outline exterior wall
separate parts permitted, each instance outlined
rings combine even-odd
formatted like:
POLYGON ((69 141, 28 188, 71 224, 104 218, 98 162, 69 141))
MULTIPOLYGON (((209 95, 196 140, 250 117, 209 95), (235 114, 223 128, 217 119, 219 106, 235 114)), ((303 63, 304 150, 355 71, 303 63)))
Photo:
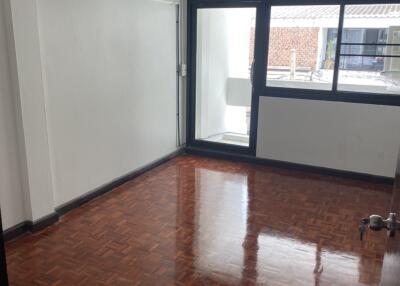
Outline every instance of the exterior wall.
POLYGON ((292 48, 296 50, 296 67, 305 67, 313 69, 316 67, 318 52, 317 50, 318 46, 318 36, 319 28, 277 28, 273 27, 270 32, 270 44, 268 60, 268 66, 290 66, 290 56, 292 48))
MULTIPOLYGON (((290 66, 291 49, 296 49, 296 67, 304 67, 312 69, 315 69, 318 57, 318 39, 319 27, 307 28, 274 27, 273 27, 270 31, 270 41, 268 61, 268 66, 281 66, 286 67, 290 66)), ((249 63, 251 63, 254 55, 254 32, 251 33, 249 63)))

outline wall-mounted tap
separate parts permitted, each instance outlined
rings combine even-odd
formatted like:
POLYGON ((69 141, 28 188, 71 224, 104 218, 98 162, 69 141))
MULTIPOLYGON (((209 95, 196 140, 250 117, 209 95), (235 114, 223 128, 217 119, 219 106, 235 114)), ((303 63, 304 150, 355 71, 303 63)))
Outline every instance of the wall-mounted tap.
POLYGON ((400 230, 400 222, 396 218, 396 213, 390 213, 388 218, 387 219, 383 219, 383 217, 378 215, 372 215, 367 218, 362 219, 360 223, 359 229, 360 235, 360 240, 363 240, 364 235, 366 231, 368 228, 374 231, 379 231, 383 229, 386 229, 388 233, 388 236, 393 237, 395 236, 397 230, 400 230))

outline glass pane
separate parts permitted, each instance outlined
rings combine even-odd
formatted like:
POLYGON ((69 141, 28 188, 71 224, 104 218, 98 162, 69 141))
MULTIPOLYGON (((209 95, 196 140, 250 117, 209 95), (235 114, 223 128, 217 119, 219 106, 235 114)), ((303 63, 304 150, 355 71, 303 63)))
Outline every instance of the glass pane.
POLYGON ((392 46, 380 45, 363 45, 351 44, 353 45, 347 44, 342 44, 341 47, 341 54, 349 55, 348 54, 358 55, 373 56, 373 55, 380 56, 400 56, 400 49, 395 49, 394 50, 392 46))
POLYGON ((337 5, 318 5, 316 6, 272 6, 271 13, 268 55, 267 78, 267 86, 324 90, 332 90, 333 73, 335 58, 340 7, 337 5))
POLYGON ((209 8, 197 10, 197 38, 196 73, 196 115, 195 138, 213 142, 249 146, 249 139, 252 87, 250 77, 250 72, 253 59, 256 8, 209 8))
POLYGON ((373 93, 400 94, 400 51, 400 4, 381 4, 377 5, 346 5, 345 9, 340 62, 339 67, 338 90, 345 91, 368 92, 373 93))

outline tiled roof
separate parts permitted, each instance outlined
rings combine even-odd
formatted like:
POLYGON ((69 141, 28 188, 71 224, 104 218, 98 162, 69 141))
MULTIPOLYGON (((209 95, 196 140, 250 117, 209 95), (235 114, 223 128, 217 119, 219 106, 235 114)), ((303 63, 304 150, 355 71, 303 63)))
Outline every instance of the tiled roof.
MULTIPOLYGON (((278 19, 282 18, 287 19, 316 19, 338 17, 339 15, 339 6, 323 5, 317 6, 294 6, 290 7, 284 6, 277 6, 273 7, 272 14, 272 19, 278 19)), ((400 18, 400 4, 380 4, 378 5, 347 5, 345 11, 346 18, 361 18, 366 17, 371 18, 400 18)))

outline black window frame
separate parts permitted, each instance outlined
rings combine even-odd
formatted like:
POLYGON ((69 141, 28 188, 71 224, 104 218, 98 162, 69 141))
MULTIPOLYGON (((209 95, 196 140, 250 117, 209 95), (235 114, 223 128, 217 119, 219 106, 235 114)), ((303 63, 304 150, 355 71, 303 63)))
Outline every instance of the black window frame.
POLYGON ((299 88, 275 87, 266 85, 267 71, 266 64, 262 72, 263 92, 259 95, 269 97, 288 98, 314 100, 327 101, 331 101, 380 105, 400 106, 400 95, 392 94, 364 92, 349 91, 337 90, 338 82, 339 69, 342 41, 342 36, 344 20, 345 5, 362 5, 385 4, 399 4, 399 1, 387 0, 352 0, 348 1, 340 0, 326 0, 322 1, 314 0, 267 0, 267 9, 265 17, 265 22, 262 28, 266 36, 266 40, 263 44, 266 59, 265 64, 267 61, 269 44, 271 13, 271 8, 275 6, 292 6, 335 5, 340 6, 337 41, 335 56, 334 72, 332 86, 332 90, 303 89, 299 88))
MULTIPOLYGON (((268 51, 271 6, 325 5, 341 5, 342 21, 338 27, 338 32, 343 30, 344 9, 345 5, 391 4, 399 4, 397 0, 299 0, 188 0, 187 11, 187 62, 188 68, 186 88, 187 94, 186 146, 191 147, 209 149, 218 152, 224 152, 256 156, 258 125, 259 101, 261 97, 270 97, 339 102, 357 103, 379 105, 400 106, 400 96, 390 94, 379 94, 348 91, 303 89, 276 87, 266 87, 266 77, 267 71, 266 67, 268 51), (229 7, 257 7, 254 54, 253 82, 249 147, 215 142, 198 139, 195 136, 196 104, 196 44, 197 22, 197 8, 226 8, 229 7)), ((339 65, 340 61, 335 59, 335 64, 339 65)), ((340 51, 338 43, 336 52, 340 51)), ((339 58, 335 52, 335 57, 339 58)))

